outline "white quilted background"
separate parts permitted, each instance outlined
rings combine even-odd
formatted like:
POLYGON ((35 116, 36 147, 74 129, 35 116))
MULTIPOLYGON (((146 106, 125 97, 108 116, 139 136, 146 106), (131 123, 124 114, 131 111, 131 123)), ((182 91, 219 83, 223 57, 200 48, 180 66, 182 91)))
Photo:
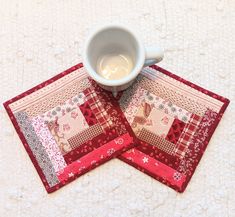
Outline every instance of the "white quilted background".
POLYGON ((149 0, 60 0, 53 1, 39 0, 0 0, 0 76, 1 80, 0 91, 0 209, 0 217, 51 217, 55 216, 72 217, 129 217, 156 216, 167 217, 210 216, 229 217, 235 216, 234 182, 235 178, 235 152, 234 148, 235 138, 235 102, 235 0, 222 1, 212 0, 183 0, 179 1, 149 0), (26 90, 81 61, 81 52, 83 44, 89 29, 100 23, 112 21, 126 23, 138 29, 143 40, 146 45, 158 44, 165 49, 165 59, 160 65, 169 70, 212 91, 229 98, 231 102, 205 153, 185 193, 180 194, 118 160, 113 160, 85 175, 63 188, 52 194, 47 194, 36 172, 2 106, 2 102, 26 90))

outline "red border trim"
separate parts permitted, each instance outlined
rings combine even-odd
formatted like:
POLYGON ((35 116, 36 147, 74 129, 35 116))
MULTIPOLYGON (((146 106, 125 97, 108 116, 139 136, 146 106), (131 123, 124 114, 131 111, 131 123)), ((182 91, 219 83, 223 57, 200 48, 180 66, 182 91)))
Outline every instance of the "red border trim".
MULTIPOLYGON (((185 84, 203 93, 224 103, 219 112, 215 122, 214 123, 211 127, 207 139, 207 143, 204 143, 204 144, 203 148, 198 156, 197 161, 198 161, 193 171, 191 176, 187 176, 185 181, 180 188, 174 185, 172 185, 162 177, 152 172, 145 169, 140 165, 134 162, 128 160, 128 159, 121 155, 118 158, 123 161, 131 165, 137 169, 147 174, 157 180, 168 186, 181 193, 184 192, 196 169, 201 159, 204 152, 207 147, 210 140, 224 113, 230 102, 230 100, 212 92, 203 88, 172 73, 156 65, 154 65, 150 67, 161 72, 172 78, 185 84)), ((144 157, 144 152, 143 155, 144 157)))
MULTIPOLYGON (((4 106, 9 116, 12 123, 15 128, 17 133, 25 148, 25 149, 38 173, 40 178, 42 181, 48 193, 51 193, 66 185, 87 172, 106 162, 111 159, 116 157, 127 150, 127 149, 132 148, 136 142, 134 142, 135 141, 134 134, 131 129, 127 124, 126 129, 128 133, 129 130, 129 135, 134 138, 133 142, 129 144, 128 147, 123 147, 121 150, 117 151, 111 155, 104 158, 95 164, 89 166, 84 169, 81 173, 77 174, 73 177, 70 178, 65 181, 60 182, 56 185, 52 187, 50 187, 42 171, 27 142, 24 136, 10 107, 8 106, 12 103, 48 85, 65 76, 82 67, 83 67, 83 63, 80 63, 66 70, 51 78, 32 88, 13 98, 3 103, 4 106)), ((116 101, 114 105, 118 112, 121 112, 121 108, 117 107, 118 103, 117 104, 116 101)), ((122 115, 122 120, 125 121, 124 115, 122 115)))
POLYGON ((216 120, 213 125, 212 125, 208 134, 209 134, 206 141, 208 142, 204 143, 204 144, 203 148, 197 158, 198 162, 194 168, 194 169, 191 176, 187 176, 186 179, 186 181, 179 190, 180 193, 184 192, 195 171, 205 151, 208 145, 210 140, 216 129, 225 111, 228 106, 230 101, 228 99, 224 99, 228 101, 225 101, 224 104, 220 110, 219 114, 218 112, 218 118, 217 116, 216 120))
MULTIPOLYGON (((50 188, 45 177, 32 152, 28 145, 26 140, 18 125, 17 121, 14 116, 9 106, 12 103, 22 98, 26 95, 28 95, 50 84, 66 75, 71 73, 80 68, 84 65, 80 63, 64 71, 42 83, 34 87, 11 99, 3 103, 4 106, 15 128, 18 135, 24 146, 42 181, 45 186, 48 193, 52 193, 53 192, 74 180, 78 177, 100 165, 104 163, 110 159, 122 153, 123 151, 119 151, 109 157, 102 160, 97 164, 92 165, 83 170, 79 175, 73 178, 69 179, 65 182, 62 182, 50 188)), ((220 101, 224 103, 214 124, 211 128, 207 141, 209 142, 218 124, 221 119, 223 114, 230 102, 229 99, 225 98, 205 89, 172 73, 158 66, 154 65, 152 68, 157 70, 185 84, 191 87, 220 101)), ((133 166, 156 179, 169 186, 169 185, 162 177, 159 177, 154 174, 150 172, 145 170, 138 165, 133 163, 132 167, 133 166)), ((170 186, 174 189, 179 192, 183 192, 187 186, 192 176, 187 177, 186 181, 179 190, 174 186, 170 186)), ((207 142, 202 150, 198 158, 198 164, 208 144, 207 142)), ((119 158, 129 164, 131 163, 120 155, 119 158)), ((195 170, 197 166, 194 168, 193 175, 195 170)))
POLYGON ((9 116, 12 123, 15 128, 17 133, 25 148, 25 149, 27 152, 41 179, 48 193, 54 192, 53 191, 52 187, 51 189, 38 163, 33 154, 33 153, 29 147, 29 146, 22 132, 21 131, 16 119, 14 115, 9 106, 12 103, 22 98, 26 95, 30 94, 50 84, 66 75, 71 73, 76 70, 82 67, 83 66, 82 63, 80 63, 64 71, 57 75, 26 91, 15 97, 3 103, 3 105, 5 108, 9 116))
POLYGON ((68 74, 69 74, 78 69, 84 66, 80 63, 66 70, 51 78, 32 88, 13 98, 3 103, 4 106, 9 116, 12 123, 15 128, 17 133, 25 148, 25 149, 29 156, 39 175, 39 176, 43 183, 48 193, 50 193, 58 189, 56 187, 57 185, 51 188, 48 183, 42 171, 27 142, 22 132, 21 131, 16 119, 14 115, 9 106, 12 103, 24 97, 25 96, 30 94, 46 86, 63 77, 68 74))

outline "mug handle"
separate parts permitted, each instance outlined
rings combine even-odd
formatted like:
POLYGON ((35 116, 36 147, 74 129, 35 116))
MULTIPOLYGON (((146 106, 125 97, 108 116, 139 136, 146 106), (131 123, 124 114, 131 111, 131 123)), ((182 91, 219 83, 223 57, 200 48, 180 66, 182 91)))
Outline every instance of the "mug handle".
POLYGON ((154 46, 155 47, 146 47, 145 50, 145 57, 146 55, 145 60, 144 67, 152 65, 159 62, 163 59, 164 55, 164 53, 163 49, 162 49, 158 47, 154 46))

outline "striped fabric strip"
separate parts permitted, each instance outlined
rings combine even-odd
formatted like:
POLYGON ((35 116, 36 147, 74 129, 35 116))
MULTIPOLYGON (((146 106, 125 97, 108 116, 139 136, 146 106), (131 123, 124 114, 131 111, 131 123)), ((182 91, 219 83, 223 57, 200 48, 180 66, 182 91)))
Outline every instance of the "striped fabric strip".
POLYGON ((223 104, 222 102, 207 95, 187 85, 186 85, 182 82, 168 76, 157 70, 150 67, 145 67, 142 71, 141 73, 150 79, 159 83, 165 86, 175 90, 177 92, 192 99, 193 99, 199 103, 217 112, 219 112, 220 109, 223 104))
POLYGON ((177 92, 175 90, 163 85, 163 84, 151 80, 142 75, 137 76, 137 81, 142 88, 147 90, 153 94, 171 102, 179 107, 183 108, 191 113, 196 114, 200 116, 203 116, 207 109, 207 107, 195 101, 195 100, 177 92))
MULTIPOLYGON (((57 92, 58 90, 63 89, 67 86, 71 86, 71 84, 75 81, 80 81, 88 77, 86 70, 82 67, 65 76, 64 76, 57 80, 52 82, 53 83, 48 84, 43 87, 39 87, 39 89, 30 94, 26 94, 25 96, 18 100, 10 104, 10 107, 14 113, 15 112, 25 109, 31 105, 36 103, 45 97, 49 94, 53 92, 57 92)), ((49 80, 53 80, 53 77, 52 79, 49 80)))
POLYGON ((25 110, 29 116, 30 117, 34 117, 42 114, 55 107, 59 105, 63 105, 65 102, 91 86, 90 81, 86 78, 82 80, 79 80, 81 79, 76 80, 65 87, 62 88, 57 91, 53 91, 49 93, 40 100, 38 100, 35 104, 31 105, 29 104, 27 108, 25 110))

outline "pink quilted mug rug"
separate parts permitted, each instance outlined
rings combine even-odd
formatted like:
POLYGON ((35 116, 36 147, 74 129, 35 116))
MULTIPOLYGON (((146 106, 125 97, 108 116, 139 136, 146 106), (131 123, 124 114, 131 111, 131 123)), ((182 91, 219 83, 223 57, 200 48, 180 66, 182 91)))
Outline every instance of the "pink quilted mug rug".
POLYGON ((229 103, 229 100, 204 89, 181 78, 157 66, 153 66, 144 68, 134 84, 126 91, 121 96, 119 100, 120 106, 139 141, 136 147, 119 156, 120 159, 167 185, 179 192, 183 192, 191 178, 205 150, 212 135, 229 103))
POLYGON ((132 147, 134 143, 134 135, 128 123, 117 102, 113 99, 111 94, 98 87, 94 81, 89 78, 81 63, 47 81, 4 103, 4 105, 13 124, 41 179, 48 193, 53 192, 81 175, 103 163, 132 147))

